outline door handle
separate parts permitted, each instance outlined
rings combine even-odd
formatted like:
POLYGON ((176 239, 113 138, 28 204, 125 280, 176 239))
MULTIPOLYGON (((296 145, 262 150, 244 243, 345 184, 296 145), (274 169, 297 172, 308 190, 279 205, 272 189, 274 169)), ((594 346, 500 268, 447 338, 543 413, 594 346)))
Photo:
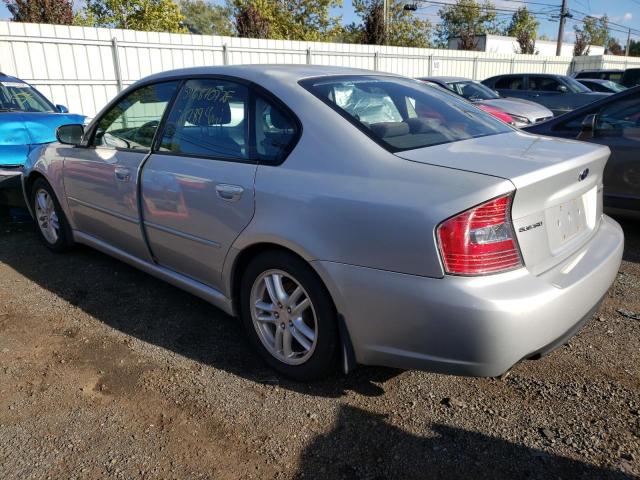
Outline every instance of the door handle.
POLYGON ((116 180, 123 182, 127 182, 130 181, 131 177, 131 173, 130 169, 123 167, 116 167, 114 171, 115 176, 116 180))
POLYGON ((244 190, 242 187, 236 185, 218 184, 216 187, 216 193, 219 198, 225 201, 232 202, 238 201, 241 197, 244 190))

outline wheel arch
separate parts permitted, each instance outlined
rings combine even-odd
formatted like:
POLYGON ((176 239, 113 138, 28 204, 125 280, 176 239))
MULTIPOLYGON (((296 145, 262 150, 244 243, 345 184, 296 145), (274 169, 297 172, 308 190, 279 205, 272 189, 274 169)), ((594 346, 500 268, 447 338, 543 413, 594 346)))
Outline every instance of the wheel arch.
POLYGON ((237 314, 240 312, 239 299, 240 284, 243 273, 253 258, 267 251, 279 251, 288 253, 295 256, 306 263, 316 275, 328 293, 337 312, 339 336, 341 347, 341 363, 345 374, 353 370, 357 364, 350 334, 344 317, 344 313, 340 307, 343 303, 337 288, 330 282, 325 273, 317 268, 318 264, 311 259, 307 252, 301 249, 291 248, 273 241, 262 241, 247 245, 240 249, 234 247, 235 253, 231 259, 227 259, 230 265, 228 272, 228 290, 233 307, 233 311, 237 314))

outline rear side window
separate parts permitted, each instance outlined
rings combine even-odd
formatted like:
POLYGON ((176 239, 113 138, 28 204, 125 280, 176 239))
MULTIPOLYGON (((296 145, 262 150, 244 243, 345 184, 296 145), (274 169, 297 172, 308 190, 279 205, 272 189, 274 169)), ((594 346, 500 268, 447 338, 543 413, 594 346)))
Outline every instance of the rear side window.
POLYGON ((248 130, 248 90, 246 86, 232 82, 215 79, 196 79, 185 82, 169 114, 160 144, 159 151, 190 155, 228 159, 249 159, 248 130))
POLYGON ((517 77, 507 77, 496 80, 494 87, 495 89, 516 90, 524 90, 524 77, 519 76, 517 77))
POLYGON ((359 75, 355 76, 326 77, 301 81, 303 86, 346 118, 388 150, 399 151, 419 148, 512 131, 508 126, 452 93, 425 85, 419 81, 395 77, 359 75))
POLYGON ((283 160, 291 149, 297 138, 297 128, 296 123, 291 116, 282 109, 278 107, 271 102, 261 97, 256 97, 255 120, 255 132, 256 144, 255 148, 257 159, 269 163, 277 163, 283 160))

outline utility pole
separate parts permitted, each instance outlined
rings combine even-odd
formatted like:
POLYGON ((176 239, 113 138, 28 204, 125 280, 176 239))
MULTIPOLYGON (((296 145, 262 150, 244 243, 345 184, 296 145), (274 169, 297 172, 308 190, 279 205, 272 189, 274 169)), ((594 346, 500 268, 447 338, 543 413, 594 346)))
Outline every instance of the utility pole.
POLYGON ((383 4, 384 30, 383 32, 384 36, 384 44, 387 45, 388 43, 388 0, 383 0, 383 4))
POLYGON ((630 45, 631 39, 631 29, 628 30, 627 44, 626 42, 625 56, 629 56, 630 45))
POLYGON ((562 5, 560 15, 558 36, 557 43, 556 56, 560 56, 563 42, 564 30, 566 18, 570 15, 567 10, 567 0, 562 0, 562 5))

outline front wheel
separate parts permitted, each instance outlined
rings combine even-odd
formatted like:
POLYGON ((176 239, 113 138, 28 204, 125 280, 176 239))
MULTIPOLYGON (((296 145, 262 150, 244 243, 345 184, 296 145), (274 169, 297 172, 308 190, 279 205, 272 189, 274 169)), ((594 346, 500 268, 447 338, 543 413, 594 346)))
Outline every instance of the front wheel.
POLYGON ((60 252, 72 245, 71 232, 63 211, 54 193, 52 188, 47 181, 42 178, 38 178, 34 183, 31 190, 31 203, 36 221, 36 229, 40 238, 47 247, 53 251, 60 252))
POLYGON ((315 273, 304 261, 289 253, 275 251, 262 253, 249 264, 241 280, 240 303, 240 313, 250 341, 269 365, 281 373, 296 380, 306 381, 325 376, 331 372, 336 362, 338 342, 337 324, 335 308, 327 290, 315 273))

